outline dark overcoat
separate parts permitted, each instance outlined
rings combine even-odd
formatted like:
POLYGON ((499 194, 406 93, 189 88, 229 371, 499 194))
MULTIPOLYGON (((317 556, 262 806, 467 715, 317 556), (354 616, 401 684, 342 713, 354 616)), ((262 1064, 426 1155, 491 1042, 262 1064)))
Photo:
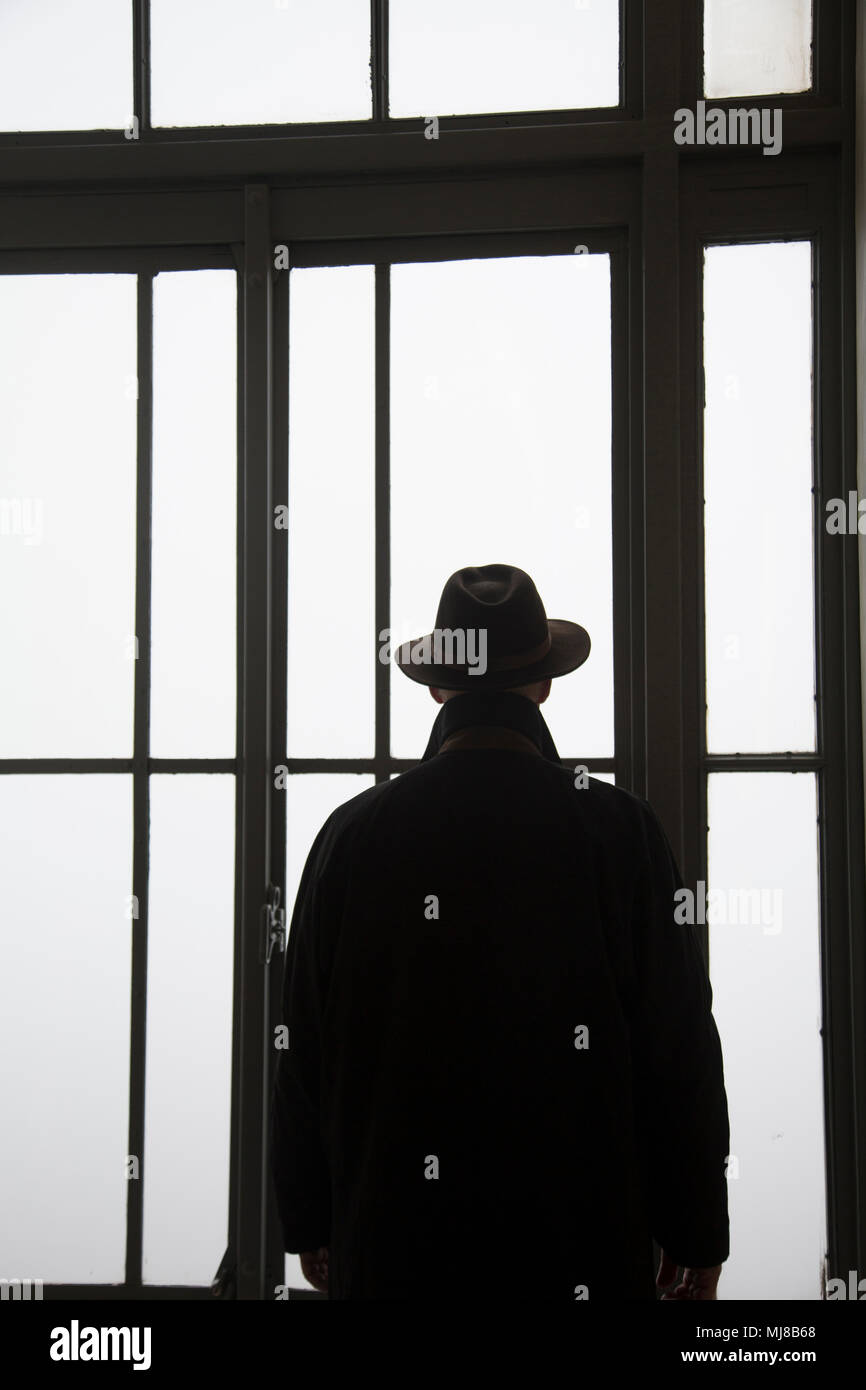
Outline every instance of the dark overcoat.
POLYGON ((443 704, 422 762, 398 778, 364 791, 331 814, 311 847, 297 895, 286 952, 283 1009, 289 1046, 279 1051, 272 1105, 272 1169, 287 1252, 329 1247, 329 1297, 336 1299, 512 1299, 616 1301, 653 1298, 652 1237, 682 1266, 718 1265, 729 1255, 725 1164, 730 1140, 721 1052, 705 965, 694 927, 674 921, 674 893, 683 885, 665 834, 646 800, 562 766, 540 709, 521 694, 470 692, 443 704))

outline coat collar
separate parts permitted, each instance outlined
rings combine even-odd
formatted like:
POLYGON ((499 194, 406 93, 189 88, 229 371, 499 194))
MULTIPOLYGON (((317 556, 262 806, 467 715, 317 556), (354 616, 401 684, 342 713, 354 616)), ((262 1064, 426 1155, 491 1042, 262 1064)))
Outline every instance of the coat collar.
POLYGON ((480 725, 504 727, 518 732, 531 739, 545 758, 560 766, 561 760, 539 706, 525 696, 506 691, 470 691, 451 698, 442 706, 435 720, 427 746, 421 760, 426 761, 438 753, 444 740, 458 730, 480 725))

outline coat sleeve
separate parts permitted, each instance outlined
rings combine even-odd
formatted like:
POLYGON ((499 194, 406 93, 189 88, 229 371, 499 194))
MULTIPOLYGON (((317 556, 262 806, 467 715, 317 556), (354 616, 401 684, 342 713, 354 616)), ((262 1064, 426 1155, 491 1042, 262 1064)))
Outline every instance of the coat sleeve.
POLYGON ((712 992, 695 926, 675 921, 675 893, 684 886, 676 862, 660 823, 647 803, 643 803, 643 848, 633 913, 637 994, 631 1029, 637 1126, 644 1153, 650 1223, 654 1239, 680 1266, 701 1268, 721 1264, 730 1254, 726 1166, 729 1149, 729 1125, 720 1038, 712 1015, 712 992))
POLYGON ((321 1134, 320 1105, 321 1024, 325 984, 319 964, 318 939, 322 897, 319 879, 320 847, 326 827, 322 828, 308 856, 296 898, 287 944, 284 970, 281 1021, 288 1029, 288 1047, 278 1051, 271 1105, 271 1165, 285 1250, 296 1254, 330 1244, 330 1174, 321 1134))

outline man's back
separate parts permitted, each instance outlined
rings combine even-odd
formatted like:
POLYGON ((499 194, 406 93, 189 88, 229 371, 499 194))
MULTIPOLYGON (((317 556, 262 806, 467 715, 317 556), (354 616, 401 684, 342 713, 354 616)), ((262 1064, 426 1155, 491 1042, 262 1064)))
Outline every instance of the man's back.
POLYGON ((292 1047, 281 1056, 275 1112, 275 1161, 287 1240, 329 1243, 331 1298, 539 1297, 548 1300, 652 1298, 651 1236, 681 1246, 680 1262, 715 1263, 728 1254, 723 1166, 728 1140, 720 1055, 704 968, 692 929, 673 924, 673 893, 680 882, 661 830, 645 802, 596 780, 577 788, 570 773, 533 750, 472 746, 439 753, 412 770, 349 801, 323 827, 308 861, 290 934, 286 1002, 292 1047), (670 1177, 680 1143, 690 1145, 692 1170, 683 1183, 670 1177))

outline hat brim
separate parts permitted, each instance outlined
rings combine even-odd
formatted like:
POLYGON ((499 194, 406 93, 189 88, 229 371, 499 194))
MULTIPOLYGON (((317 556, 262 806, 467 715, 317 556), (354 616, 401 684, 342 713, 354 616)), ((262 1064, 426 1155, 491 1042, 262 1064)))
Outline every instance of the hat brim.
POLYGON ((419 642, 433 644, 433 634, 404 643, 397 649, 394 659, 400 670, 410 679, 419 684, 453 690, 508 689, 567 674, 581 666, 590 654, 591 642, 588 632, 581 625, 565 620, 548 619, 551 647, 543 658, 525 667, 494 671, 489 668, 483 672, 466 665, 439 665, 412 661, 410 654, 419 642))

